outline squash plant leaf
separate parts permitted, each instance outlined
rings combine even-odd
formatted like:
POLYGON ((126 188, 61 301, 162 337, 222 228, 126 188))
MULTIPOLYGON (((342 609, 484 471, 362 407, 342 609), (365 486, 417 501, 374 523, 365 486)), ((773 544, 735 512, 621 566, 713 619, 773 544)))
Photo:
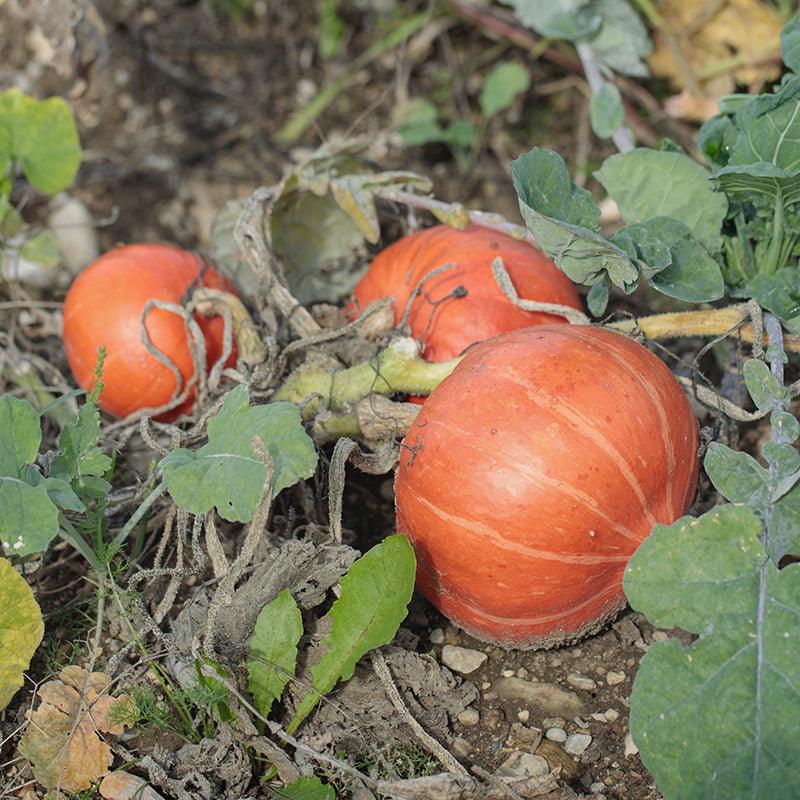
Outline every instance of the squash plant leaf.
POLYGON ((0 94, 0 172, 5 173, 9 162, 18 161, 31 185, 42 192, 53 194, 63 190, 72 183, 80 164, 81 150, 75 120, 67 103, 59 97, 40 100, 28 96, 17 89, 10 89, 0 94))
POLYGON ((498 63, 487 75, 479 98, 479 103, 483 117, 487 119, 509 107, 518 96, 526 91, 530 84, 530 72, 518 62, 507 61, 498 63))
POLYGON ((3 510, 0 520, 0 540, 6 553, 23 556, 44 550, 59 531, 58 510, 42 481, 42 477, 31 465, 36 459, 41 441, 41 428, 38 415, 33 407, 26 401, 4 394, 0 399, 0 506, 3 510))
POLYGON ((625 251, 602 236, 599 229, 600 211, 589 192, 571 182, 564 159, 555 152, 534 147, 531 151, 512 162, 510 168, 523 218, 540 246, 575 283, 590 285, 606 280, 628 292, 632 291, 638 283, 638 269, 625 251))
POLYGON ((597 33, 589 37, 586 41, 599 65, 607 71, 611 70, 636 77, 646 77, 650 74, 645 60, 651 53, 652 47, 647 28, 628 0, 596 0, 590 4, 593 11, 601 15, 602 23, 597 33))
POLYGON ((549 38, 575 40, 595 34, 599 31, 603 21, 601 15, 595 10, 594 5, 590 0, 501 0, 507 5, 511 6, 522 24, 549 38))
POLYGON ((590 101, 590 118, 592 129, 597 136, 604 139, 610 138, 624 123, 624 109, 620 90, 613 84, 604 81, 601 88, 592 94, 590 101))
POLYGON ((709 183, 710 173, 683 153, 639 148, 630 152, 614 155, 607 158, 595 176, 616 203, 626 224, 642 223, 655 217, 670 217, 683 223, 690 229, 696 239, 712 254, 721 248, 721 228, 728 209, 728 202, 724 195, 713 191, 709 183))
POLYGON ((333 786, 327 784, 323 784, 320 779, 316 777, 310 778, 302 778, 287 786, 277 789, 273 789, 274 797, 278 800, 335 800, 336 794, 333 786))
POLYGON ((416 565, 413 549, 405 537, 399 534, 388 537, 353 563, 348 572, 340 581, 341 593, 328 613, 332 625, 330 633, 321 644, 326 649, 312 671, 311 682, 312 688, 305 693, 287 730, 293 733, 325 694, 331 691, 339 680, 347 680, 351 677, 360 658, 368 652, 391 641, 406 615, 414 584, 416 565))
POLYGON ((278 402, 250 407, 248 388, 242 384, 231 391, 217 414, 208 424, 208 442, 196 451, 178 448, 162 459, 161 466, 169 493, 177 504, 194 514, 206 513, 214 506, 222 517, 230 521, 249 522, 254 515, 266 481, 266 467, 253 450, 251 443, 254 437, 259 436, 275 465, 273 496, 302 478, 309 478, 316 469, 317 455, 313 442, 304 430, 298 408, 289 402, 278 402))
POLYGON ((23 672, 28 668, 31 658, 42 640, 44 628, 41 612, 31 589, 21 575, 15 570, 7 559, 0 558, 0 710, 4 709, 17 691, 23 684, 23 672))
POLYGON ((763 800, 800 795, 800 776, 795 767, 800 756, 800 661, 790 643, 800 638, 800 564, 791 564, 780 571, 768 556, 760 538, 763 527, 758 517, 745 506, 723 505, 696 519, 684 518, 669 526, 658 525, 629 561, 623 585, 632 607, 646 614, 651 623, 666 628, 679 627, 699 637, 686 648, 675 639, 654 643, 641 662, 631 697, 631 733, 661 792, 672 800, 698 800, 711 797, 745 797, 763 800))
POLYGON ((249 690, 254 699, 255 708, 265 717, 269 716, 273 702, 280 699, 283 690, 295 672, 297 656, 297 645, 303 632, 302 616, 299 609, 288 589, 284 590, 263 607, 257 618, 253 634, 249 642, 249 657, 247 662, 249 690))
POLYGON ((800 15, 793 17, 784 27, 781 33, 781 51, 784 62, 789 69, 796 73, 800 71, 800 15))
POLYGON ((792 333, 800 334, 800 271, 794 267, 784 267, 771 274, 757 274, 743 287, 730 293, 735 297, 753 298, 764 308, 782 319, 786 328, 792 333))

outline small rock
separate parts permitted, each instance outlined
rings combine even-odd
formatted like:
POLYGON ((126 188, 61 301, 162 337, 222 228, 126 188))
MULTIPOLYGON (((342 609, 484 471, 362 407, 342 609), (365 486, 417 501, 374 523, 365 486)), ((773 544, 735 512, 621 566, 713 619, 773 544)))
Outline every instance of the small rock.
POLYGON ((527 678, 529 674, 528 670, 524 668, 521 668, 517 670, 516 676, 519 678, 527 678))
POLYGON ((606 788, 604 782, 595 782, 591 784, 590 789, 591 792, 596 795, 602 793, 606 788))
POLYGON ((526 723, 530 717, 530 713, 527 709, 523 709, 518 712, 517 716, 520 722, 526 723))
POLYGON ((51 210, 48 219, 48 225, 57 241, 67 268, 74 275, 98 258, 99 248, 95 222, 88 207, 81 201, 64 193, 53 198, 50 203, 51 210))
POLYGON ((576 716, 573 721, 580 728, 588 728, 589 724, 580 717, 576 716))
POLYGON ((529 727, 518 722, 512 725, 505 744, 509 747, 521 747, 529 751, 535 751, 542 739, 542 731, 536 728, 529 727))
POLYGON ((624 745, 625 749, 624 752, 626 757, 633 755, 639 754, 639 748, 635 744, 632 737, 630 732, 626 735, 624 745))
POLYGON ((660 630, 655 630, 652 634, 652 641, 656 642, 659 641, 665 641, 669 638, 668 634, 664 631, 660 630))
POLYGON ((431 630, 429 635, 429 639, 432 644, 440 645, 444 643, 445 639, 444 632, 441 628, 436 628, 431 630))
POLYGON ((572 756, 568 755, 560 745, 544 738, 536 750, 536 754, 545 758, 552 769, 561 768, 561 778, 567 782, 577 779, 580 769, 578 765, 572 756))
POLYGON ((491 691, 485 691, 483 696, 484 700, 488 701, 492 700, 497 699, 498 695, 497 692, 493 691, 489 690, 491 691))
POLYGON ((578 714, 583 713, 583 705, 577 694, 563 689, 553 684, 530 681, 514 677, 500 679, 495 683, 495 688, 500 697, 510 700, 514 700, 527 707, 537 708, 550 715, 571 718, 578 714))
POLYGON ((501 708, 488 708, 481 716, 481 724, 484 729, 493 730, 499 727, 505 720, 505 715, 501 708))
POLYGON ((597 685, 594 680, 586 676, 573 673, 567 676, 567 682, 575 688, 590 691, 596 689, 597 685))
POLYGON ((449 668, 461 674, 470 674, 475 671, 485 663, 488 657, 486 653, 461 647, 450 645, 445 645, 442 650, 442 662, 449 668))
POLYGON ((550 770, 547 760, 541 756, 525 752, 514 752, 501 765, 495 773, 497 777, 521 778, 526 777, 540 777, 549 774, 550 770))
POLYGON ((579 756, 588 748, 592 741, 592 737, 588 734, 576 733, 567 737, 564 747, 565 751, 569 754, 579 756))
POLYGON ((607 683, 611 686, 619 684, 625 681, 626 677, 625 673, 613 671, 609 671, 606 676, 607 683))
POLYGON ((487 681, 484 681, 481 685, 482 690, 487 690, 491 688, 491 683, 487 681))
POLYGON ((478 724, 480 720, 479 712, 474 708, 468 707, 457 716, 458 721, 465 726, 473 726, 478 724))
POLYGON ((623 645, 633 645, 637 640, 642 638, 642 632, 633 621, 630 616, 624 616, 613 625, 613 627, 623 645))
POLYGON ((502 671, 501 675, 506 678, 509 678, 514 676, 514 671, 512 670, 507 669, 502 671))
POLYGON ((599 722, 606 722, 608 721, 606 715, 603 713, 592 713, 591 718, 599 722))
POLYGON ((462 737, 455 737, 452 741, 451 748, 459 755, 466 758, 472 751, 473 747, 470 742, 462 737))
POLYGON ((558 727, 554 727, 547 730, 545 735, 547 739, 560 743, 566 742, 567 737, 566 733, 563 728, 558 727))
POLYGON ((562 718, 558 717, 552 717, 550 718, 546 718, 542 720, 542 724, 545 729, 555 727, 564 727, 566 724, 566 720, 562 718))
POLYGON ((612 722, 616 721, 620 716, 618 711, 612 708, 607 710, 604 715, 607 721, 612 722))

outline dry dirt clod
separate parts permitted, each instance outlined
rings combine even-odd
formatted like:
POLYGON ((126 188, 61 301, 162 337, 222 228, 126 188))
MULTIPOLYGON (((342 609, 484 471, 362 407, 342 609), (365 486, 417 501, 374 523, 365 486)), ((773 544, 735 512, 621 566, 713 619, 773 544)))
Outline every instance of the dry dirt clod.
POLYGON ((506 743, 507 747, 523 749, 534 753, 542 738, 542 731, 537 728, 532 728, 518 722, 512 725, 506 743))
POLYGON ((526 752, 515 752, 510 755, 501 765, 495 773, 496 777, 510 777, 514 778, 523 777, 536 777, 548 774, 550 770, 547 760, 541 756, 526 752))
POLYGON ((575 692, 565 690, 553 684, 534 682, 514 677, 509 678, 502 678, 496 682, 494 688, 500 697, 508 700, 515 701, 529 708, 534 707, 549 715, 567 718, 572 718, 584 712, 582 701, 575 692))

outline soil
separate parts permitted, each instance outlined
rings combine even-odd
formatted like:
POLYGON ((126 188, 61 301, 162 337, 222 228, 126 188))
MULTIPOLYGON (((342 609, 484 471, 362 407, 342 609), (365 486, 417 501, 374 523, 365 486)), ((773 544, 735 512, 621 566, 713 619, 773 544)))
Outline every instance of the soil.
MULTIPOLYGON (((298 151, 278 143, 274 134, 307 99, 349 69, 348 65, 374 41, 382 19, 381 3, 344 3, 345 43, 338 55, 326 63, 317 56, 316 2, 256 0, 240 22, 195 0, 99 0, 93 5, 60 0, 7 0, 2 9, 0 82, 40 95, 59 94, 69 97, 78 119, 85 156, 72 194, 84 202, 98 221, 101 250, 122 242, 162 240, 207 252, 213 214, 230 199, 247 197, 257 186, 275 184, 298 151), (36 26, 55 42, 75 37, 52 54, 32 35, 36 26)), ((467 766, 493 772, 516 748, 541 754, 575 793, 610 800, 655 800, 660 796, 628 737, 628 698, 640 659, 660 633, 630 609, 599 634, 571 646, 543 652, 512 652, 478 642, 453 627, 420 597, 415 597, 409 618, 386 657, 404 699, 421 724, 467 766), (441 666, 444 645, 456 645, 488 654, 482 666, 464 677, 441 666), (569 756, 553 729, 590 735, 592 741, 581 755, 569 756), (559 688, 548 700, 532 699, 527 681, 559 688)), ((525 99, 489 125, 480 150, 465 173, 444 145, 402 149, 392 133, 392 109, 406 97, 436 97, 445 117, 454 118, 476 103, 481 65, 501 54, 523 60, 524 53, 456 15, 397 50, 391 50, 357 72, 353 84, 322 113, 296 147, 311 147, 339 135, 366 135, 385 169, 410 169, 432 178, 435 196, 520 220, 507 169, 508 161, 534 143, 555 149, 580 168, 600 162, 610 150, 587 133, 588 104, 580 82, 557 65, 541 59, 532 65, 532 88, 525 99)), ((312 720, 303 739, 332 753, 380 750, 394 742, 414 742, 412 733, 399 724, 371 670, 360 666, 354 679, 334 694, 312 720)), ((56 549, 34 575, 45 610, 56 660, 76 655, 71 631, 82 626, 55 613, 58 605, 91 613, 80 562, 64 549, 56 549)), ((390 479, 355 476, 345 496, 345 538, 365 549, 394 529, 390 479)), ((168 738, 155 736, 127 743, 137 758, 171 746, 168 738)), ((41 345, 44 356, 68 375, 56 336, 41 345)), ((29 697, 6 712, 0 733, 12 733, 29 697)), ((0 790, 30 777, 8 765, 0 790)), ((28 210, 33 219, 44 216, 47 202, 33 197, 28 210)), ((424 3, 401 2, 404 16, 424 8, 424 3)), ((40 657, 34 665, 43 678, 51 661, 40 657)), ((103 658, 114 652, 116 640, 109 635, 103 658)), ((713 502, 706 486, 701 488, 701 506, 713 502)), ((10 764, 11 750, 4 743, 0 763, 10 764)), ((384 218, 396 220, 396 210, 381 208, 384 218)))

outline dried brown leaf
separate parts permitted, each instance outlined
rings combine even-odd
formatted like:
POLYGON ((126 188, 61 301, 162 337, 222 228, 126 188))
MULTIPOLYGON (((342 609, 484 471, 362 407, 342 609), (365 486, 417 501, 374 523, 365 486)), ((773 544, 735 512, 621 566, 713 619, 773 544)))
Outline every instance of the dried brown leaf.
POLYGON ((112 697, 105 693, 112 680, 103 673, 89 673, 81 667, 71 666, 63 669, 58 680, 49 681, 41 686, 39 691, 40 705, 35 711, 29 712, 29 723, 19 745, 19 753, 30 761, 34 777, 45 788, 59 788, 70 793, 81 791, 106 774, 113 760, 111 749, 98 735, 102 732, 120 734, 125 724, 112 720, 112 709, 128 697, 112 697), (85 701, 81 704, 81 697, 85 692, 85 701))

